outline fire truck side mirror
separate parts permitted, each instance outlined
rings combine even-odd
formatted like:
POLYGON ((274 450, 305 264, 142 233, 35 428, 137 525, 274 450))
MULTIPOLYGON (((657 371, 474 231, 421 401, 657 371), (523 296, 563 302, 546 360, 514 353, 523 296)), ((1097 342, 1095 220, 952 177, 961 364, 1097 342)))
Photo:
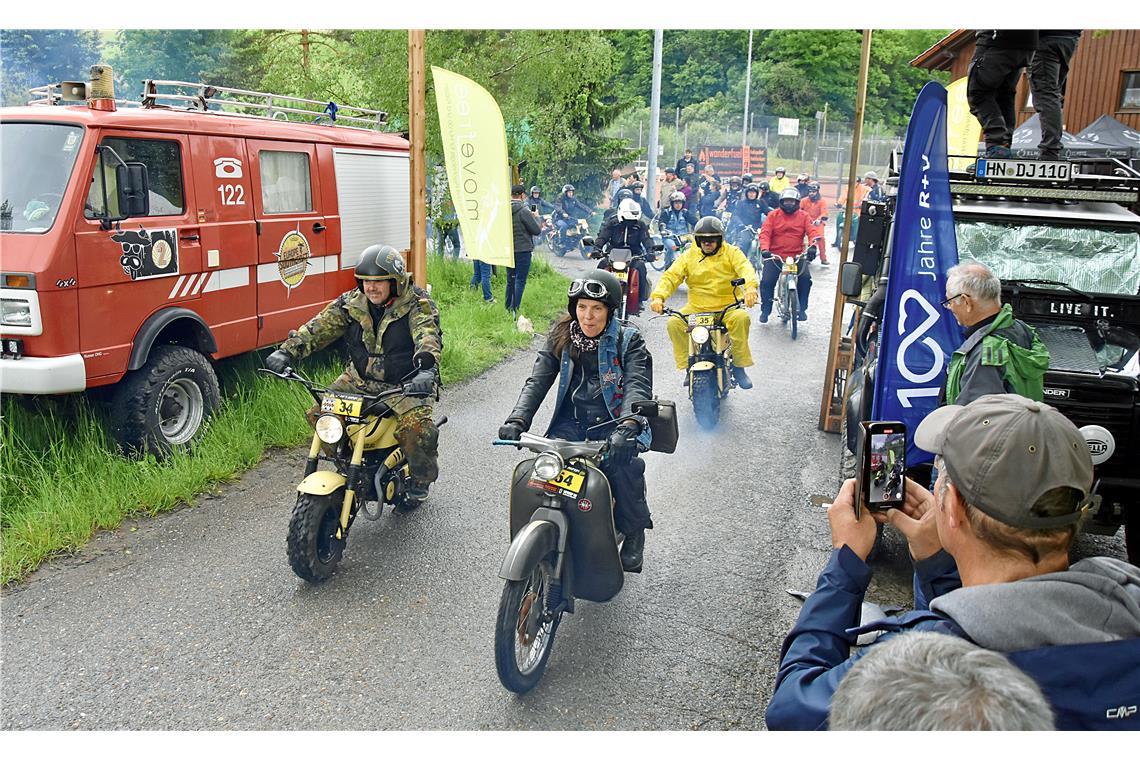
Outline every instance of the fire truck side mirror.
POLYGON ((116 166, 116 191, 118 195, 118 206, 120 213, 114 221, 131 217, 145 216, 149 215, 149 182, 146 164, 139 162, 127 162, 116 166))
POLYGON ((861 266, 856 262, 845 262, 842 267, 840 277, 841 293, 848 298, 858 298, 862 290, 862 273, 861 266))

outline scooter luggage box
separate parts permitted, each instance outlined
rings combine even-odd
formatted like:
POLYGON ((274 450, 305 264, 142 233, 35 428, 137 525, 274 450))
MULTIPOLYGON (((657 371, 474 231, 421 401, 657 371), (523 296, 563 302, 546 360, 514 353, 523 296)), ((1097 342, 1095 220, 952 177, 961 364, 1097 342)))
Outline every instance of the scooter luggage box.
POLYGON ((675 452, 679 436, 675 402, 670 400, 655 399, 659 408, 656 416, 648 418, 652 437, 649 451, 670 454, 675 452))

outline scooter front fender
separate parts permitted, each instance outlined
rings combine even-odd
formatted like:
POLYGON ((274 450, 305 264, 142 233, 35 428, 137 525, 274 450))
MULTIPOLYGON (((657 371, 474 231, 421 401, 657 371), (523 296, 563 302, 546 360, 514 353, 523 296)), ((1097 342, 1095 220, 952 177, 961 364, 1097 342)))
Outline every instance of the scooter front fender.
POLYGON ((551 552, 563 549, 568 527, 565 516, 553 510, 544 510, 546 519, 535 519, 529 522, 516 534, 500 567, 499 576, 505 580, 522 580, 528 577, 540 560, 551 552))
POLYGON ((305 477, 297 487, 297 492, 319 496, 325 496, 334 492, 346 484, 347 478, 342 474, 332 471, 317 471, 305 477))
POLYGON ((711 361, 704 360, 695 362, 690 367, 690 371, 705 371, 714 369, 716 365, 711 361))

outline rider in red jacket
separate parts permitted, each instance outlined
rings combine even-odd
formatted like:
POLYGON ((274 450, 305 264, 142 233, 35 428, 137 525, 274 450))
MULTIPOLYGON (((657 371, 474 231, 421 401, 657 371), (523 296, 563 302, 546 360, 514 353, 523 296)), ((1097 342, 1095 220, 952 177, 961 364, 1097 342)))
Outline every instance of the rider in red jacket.
MULTIPOLYGON (((759 245, 764 263, 760 284, 761 304, 760 322, 767 322, 772 308, 774 289, 782 268, 781 261, 799 256, 804 251, 805 240, 812 244, 807 248, 808 260, 814 260, 817 254, 820 237, 811 217, 800 208, 800 195, 793 187, 781 192, 779 209, 768 214, 760 231, 759 245)), ((809 296, 812 282, 807 265, 801 267, 798 274, 799 320, 806 321, 809 296)))

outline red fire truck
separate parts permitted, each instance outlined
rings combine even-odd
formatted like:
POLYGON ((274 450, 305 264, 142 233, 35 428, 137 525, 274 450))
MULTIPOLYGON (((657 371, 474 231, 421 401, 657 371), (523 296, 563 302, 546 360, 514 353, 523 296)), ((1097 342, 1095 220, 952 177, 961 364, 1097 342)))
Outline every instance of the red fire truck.
POLYGON ((114 434, 124 448, 161 454, 193 440, 220 400, 213 361, 276 343, 354 283, 352 270, 365 247, 379 242, 404 250, 409 247, 409 143, 399 135, 381 132, 386 113, 268 94, 168 81, 146 81, 141 104, 115 100, 98 78, 104 67, 93 67, 92 83, 61 83, 32 91, 43 97, 26 107, 0 109, 0 306, 0 392, 23 394, 63 394, 113 384, 114 434))

